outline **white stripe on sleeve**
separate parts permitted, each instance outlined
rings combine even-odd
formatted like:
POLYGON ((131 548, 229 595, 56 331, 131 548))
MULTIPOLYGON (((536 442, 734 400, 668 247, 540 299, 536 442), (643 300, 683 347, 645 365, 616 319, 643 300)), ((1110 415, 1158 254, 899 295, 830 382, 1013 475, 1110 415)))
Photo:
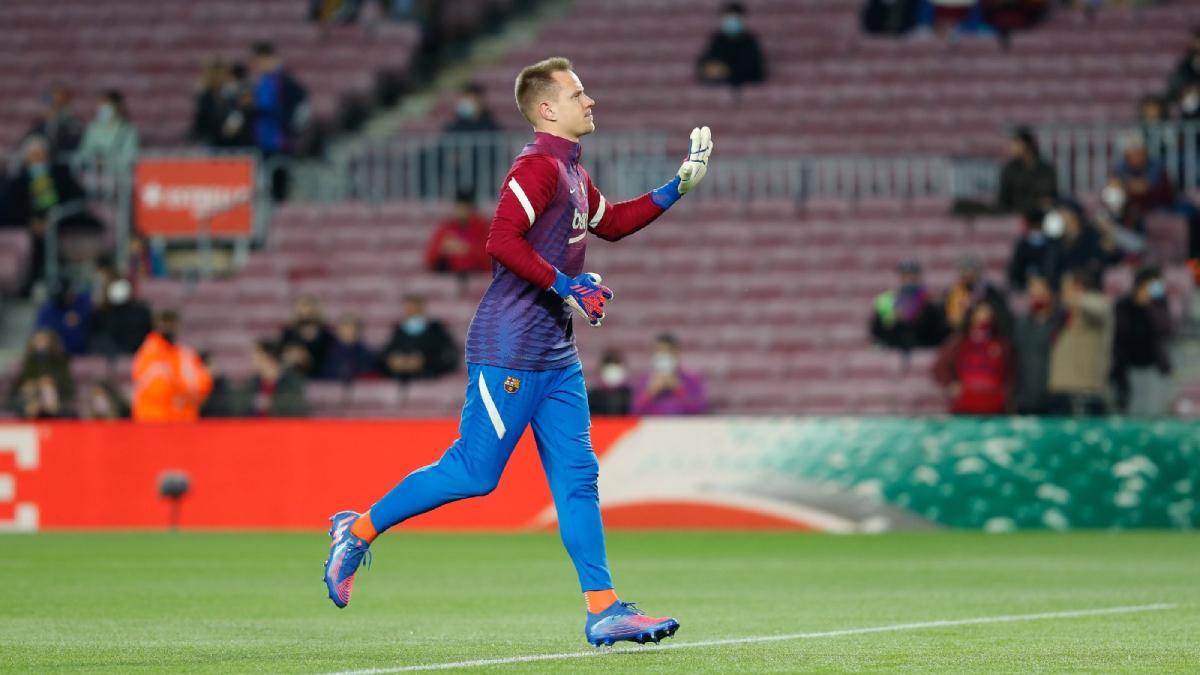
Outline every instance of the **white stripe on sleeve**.
POLYGON ((606 208, 606 199, 600 194, 600 201, 595 214, 589 223, 589 228, 594 229, 595 226, 600 223, 604 215, 606 208))
POLYGON ((535 222, 535 214, 532 205, 523 189, 514 177, 509 181, 508 186, 516 197, 524 209, 529 220, 530 227, 535 222))

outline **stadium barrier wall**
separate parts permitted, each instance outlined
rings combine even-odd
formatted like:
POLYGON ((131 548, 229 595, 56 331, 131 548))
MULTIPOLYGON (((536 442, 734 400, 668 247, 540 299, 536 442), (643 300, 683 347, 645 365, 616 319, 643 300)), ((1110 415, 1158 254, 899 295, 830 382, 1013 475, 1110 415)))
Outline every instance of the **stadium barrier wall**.
MULTIPOLYGON (((1178 421, 900 418, 716 418, 596 419, 591 435, 601 462, 600 490, 607 524, 613 528, 762 528, 852 532, 949 527, 987 530, 1097 528, 1194 528, 1200 525, 1200 430, 1194 422, 1178 421)), ((410 471, 431 462, 457 437, 456 420, 361 421, 314 420, 310 421, 207 421, 190 425, 68 422, 0 425, 0 530, 165 529, 171 509, 157 488, 164 473, 181 470, 190 478, 190 490, 182 501, 178 524, 187 529, 322 529, 329 514, 342 509, 364 509, 410 471)), ((554 528, 554 512, 530 433, 519 444, 498 489, 487 497, 463 501, 413 519, 403 527, 440 530, 505 530, 554 528)))

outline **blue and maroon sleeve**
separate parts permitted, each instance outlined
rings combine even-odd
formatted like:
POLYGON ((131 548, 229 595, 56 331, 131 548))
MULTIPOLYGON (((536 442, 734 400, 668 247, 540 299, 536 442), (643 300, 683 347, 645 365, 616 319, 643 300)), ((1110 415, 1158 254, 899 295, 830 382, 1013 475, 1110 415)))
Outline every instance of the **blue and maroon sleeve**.
POLYGON ((487 239, 486 250, 495 260, 521 278, 542 289, 550 289, 556 278, 556 271, 528 242, 526 234, 537 218, 554 198, 557 188, 558 173, 551 161, 536 155, 517 158, 505 181, 487 239))
POLYGON ((617 203, 609 203, 594 185, 589 175, 588 180, 589 228, 600 238, 609 241, 617 241, 640 230, 660 216, 665 210, 653 202, 649 192, 635 199, 617 203))

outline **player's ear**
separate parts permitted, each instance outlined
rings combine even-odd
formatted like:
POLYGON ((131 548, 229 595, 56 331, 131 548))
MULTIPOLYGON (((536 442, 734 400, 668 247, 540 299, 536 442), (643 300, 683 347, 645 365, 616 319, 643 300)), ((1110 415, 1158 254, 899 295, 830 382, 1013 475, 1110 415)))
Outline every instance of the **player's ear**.
POLYGON ((541 118, 547 121, 556 121, 556 113, 551 101, 547 100, 540 102, 538 110, 541 118))

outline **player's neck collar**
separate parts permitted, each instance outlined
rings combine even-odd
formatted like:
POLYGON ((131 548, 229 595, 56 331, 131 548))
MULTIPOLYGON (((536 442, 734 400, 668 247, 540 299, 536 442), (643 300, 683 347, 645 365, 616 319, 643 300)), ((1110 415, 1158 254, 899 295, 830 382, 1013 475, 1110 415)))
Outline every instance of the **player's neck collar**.
POLYGON ((565 161, 578 162, 581 156, 581 146, 578 142, 557 136, 547 132, 536 131, 534 143, 545 152, 565 161))

